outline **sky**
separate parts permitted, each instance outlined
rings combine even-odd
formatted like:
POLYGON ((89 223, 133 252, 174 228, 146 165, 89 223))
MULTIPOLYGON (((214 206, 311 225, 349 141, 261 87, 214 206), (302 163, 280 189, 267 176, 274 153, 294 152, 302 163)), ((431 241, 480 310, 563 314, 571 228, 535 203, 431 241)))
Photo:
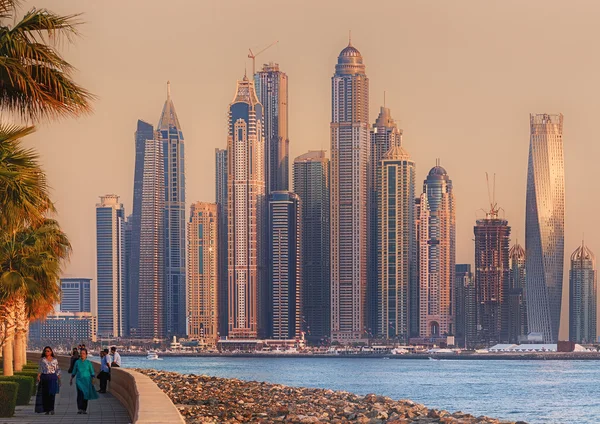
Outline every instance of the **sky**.
POLYGON ((348 44, 348 31, 352 31, 352 44, 362 52, 370 85, 370 121, 374 122, 386 92, 386 104, 404 132, 403 145, 417 163, 418 193, 426 175, 438 157, 454 183, 457 212, 457 263, 473 263, 473 225, 489 204, 485 173, 496 174, 496 199, 512 227, 513 239, 524 243, 524 220, 530 113, 564 113, 566 195, 565 283, 568 279, 568 258, 584 237, 591 250, 599 254, 600 225, 590 225, 600 204, 596 179, 590 177, 600 152, 595 124, 600 110, 600 58, 598 52, 600 1, 506 0, 501 2, 405 0, 373 1, 352 0, 302 1, 260 0, 192 1, 122 0, 118 1, 38 0, 23 2, 22 9, 45 8, 61 14, 82 13, 81 37, 72 45, 61 44, 61 52, 78 70, 74 78, 97 96, 92 116, 46 123, 27 142, 39 150, 59 212, 59 220, 72 241, 74 251, 64 276, 95 278, 95 205, 102 194, 119 194, 127 212, 131 214, 134 165, 134 134, 137 118, 156 124, 166 96, 166 82, 170 80, 172 96, 185 138, 187 202, 215 200, 214 149, 226 147, 227 108, 235 93, 236 81, 252 71, 247 48, 257 51, 276 40, 280 42, 257 57, 257 67, 268 61, 277 62, 289 78, 290 159, 313 149, 329 149, 331 81, 338 53, 348 44))

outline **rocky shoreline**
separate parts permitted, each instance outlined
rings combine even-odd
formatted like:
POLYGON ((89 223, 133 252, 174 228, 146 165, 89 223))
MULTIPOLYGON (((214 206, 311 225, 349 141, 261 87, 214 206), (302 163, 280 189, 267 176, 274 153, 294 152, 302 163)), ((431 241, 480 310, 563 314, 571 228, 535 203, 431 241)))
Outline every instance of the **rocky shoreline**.
POLYGON ((371 394, 360 396, 348 392, 319 389, 299 388, 261 382, 249 382, 236 379, 229 379, 190 374, 186 375, 170 372, 142 369, 136 369, 149 377, 170 397, 188 423, 297 423, 301 424, 318 423, 402 424, 408 423, 503 424, 526 424, 522 421, 514 422, 504 421, 484 416, 476 417, 466 413, 432 409, 408 400, 394 400, 388 397, 371 394))

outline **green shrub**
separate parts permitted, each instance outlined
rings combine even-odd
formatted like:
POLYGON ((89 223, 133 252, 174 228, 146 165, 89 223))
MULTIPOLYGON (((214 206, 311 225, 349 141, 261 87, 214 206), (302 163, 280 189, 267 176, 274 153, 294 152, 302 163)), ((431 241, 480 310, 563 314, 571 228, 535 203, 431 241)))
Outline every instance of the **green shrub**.
POLYGON ((15 372, 14 375, 17 376, 24 376, 29 377, 31 378, 33 382, 31 395, 33 396, 34 395, 36 390, 37 376, 37 371, 34 372, 30 371, 22 371, 18 372, 15 372))
POLYGON ((14 382, 4 381, 0 381, 0 417, 12 417, 14 414, 16 403, 19 385, 14 382))
POLYGON ((28 376, 18 375, 12 376, 0 376, 0 382, 8 381, 10 382, 14 382, 18 384, 18 390, 16 402, 16 405, 28 405, 34 392, 34 384, 35 380, 28 376))

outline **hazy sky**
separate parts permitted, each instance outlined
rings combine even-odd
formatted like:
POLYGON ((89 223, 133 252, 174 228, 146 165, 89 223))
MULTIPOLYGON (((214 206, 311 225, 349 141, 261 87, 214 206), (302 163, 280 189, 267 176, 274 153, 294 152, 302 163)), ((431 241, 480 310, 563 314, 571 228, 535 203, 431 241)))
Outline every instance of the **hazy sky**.
POLYGON ((598 215, 598 182, 587 175, 598 166, 597 118, 600 111, 600 61, 598 53, 600 3, 593 1, 516 0, 502 1, 342 1, 156 0, 38 0, 25 2, 22 8, 43 7, 62 14, 84 12, 83 37, 63 49, 66 58, 78 68, 77 80, 99 97, 93 116, 43 125, 29 141, 41 151, 63 226, 73 242, 74 253, 65 274, 95 278, 95 206, 99 196, 110 192, 121 196, 127 214, 131 213, 134 160, 134 131, 138 117, 156 125, 166 96, 166 81, 171 80, 172 96, 185 135, 186 155, 187 201, 214 201, 214 148, 226 146, 226 110, 234 94, 236 79, 243 77, 245 65, 251 70, 248 48, 259 49, 278 39, 280 43, 261 55, 256 62, 277 61, 289 77, 290 145, 291 159, 311 149, 329 149, 330 81, 338 53, 347 45, 348 30, 352 30, 353 45, 362 52, 371 84, 370 119, 374 123, 386 90, 388 107, 404 132, 404 146, 417 162, 418 192, 426 174, 439 157, 454 183, 457 209, 457 263, 473 263, 473 224, 488 204, 485 173, 497 173, 496 197, 519 240, 524 243, 524 214, 530 113, 563 113, 566 180, 566 260, 580 242, 583 234, 591 249, 600 255, 598 215))

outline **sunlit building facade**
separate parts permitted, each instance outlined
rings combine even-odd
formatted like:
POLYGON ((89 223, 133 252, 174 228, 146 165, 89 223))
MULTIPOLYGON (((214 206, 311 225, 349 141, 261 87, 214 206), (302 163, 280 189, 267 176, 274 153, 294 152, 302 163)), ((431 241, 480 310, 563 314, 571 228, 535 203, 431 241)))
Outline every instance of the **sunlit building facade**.
POLYGON ((199 340, 203 346, 215 346, 219 336, 218 326, 219 314, 218 257, 219 253, 218 244, 218 233, 219 225, 218 208, 216 203, 195 202, 191 205, 188 225, 187 272, 187 299, 188 339, 199 340))
POLYGON ((302 204, 301 212, 302 242, 302 268, 303 282, 302 292, 303 322, 306 339, 317 344, 330 334, 330 218, 329 197, 330 181, 329 160, 325 155, 325 151, 311 151, 298 157, 294 160, 293 173, 294 191, 299 197, 302 204))
POLYGON ((570 296, 569 339, 574 342, 579 343, 597 343, 597 273, 596 269, 595 256, 587 246, 583 243, 571 255, 571 265, 569 278, 570 290, 570 296))
POLYGON ((349 343, 366 340, 368 336, 366 291, 367 287, 368 211, 369 107, 369 81, 366 75, 362 56, 356 48, 349 44, 339 55, 332 81, 331 162, 331 195, 330 199, 331 217, 331 330, 332 340, 343 343, 349 343))
POLYGON ((418 243, 419 259, 420 337, 431 339, 441 338, 454 333, 454 289, 455 257, 455 203, 452 183, 445 169, 438 165, 431 169, 424 183, 423 193, 420 198, 419 235, 418 243))
POLYGON ((263 109, 256 95, 254 83, 245 76, 237 85, 236 94, 229 108, 228 156, 228 206, 227 210, 228 228, 228 337, 233 338, 252 338, 263 337, 267 332, 267 318, 269 293, 266 281, 266 253, 267 249, 266 230, 265 144, 263 134, 263 109))
POLYGON ((185 232, 186 223, 185 218, 185 173, 184 140, 179 121, 170 95, 170 84, 167 82, 167 96, 157 128, 159 139, 163 144, 165 207, 164 219, 165 243, 164 251, 165 291, 164 306, 165 330, 168 335, 186 335, 186 268, 185 261, 186 257, 185 232))
POLYGON ((381 160, 377 182, 379 189, 378 209, 379 213, 377 221, 379 225, 379 265, 375 271, 378 276, 378 283, 377 334, 387 339, 395 339, 407 344, 410 333, 410 287, 413 268, 411 268, 416 248, 414 229, 415 195, 415 164, 406 150, 398 144, 394 144, 381 160))
POLYGON ((563 281, 564 253, 564 229, 565 193, 563 142, 562 136, 563 128, 563 115, 535 114, 530 116, 530 143, 527 182, 526 209, 526 261, 528 324, 530 332, 541 334, 545 343, 557 343, 560 322, 563 281))
POLYGON ((61 287, 60 312, 91 312, 91 279, 87 278, 60 278, 61 287))

